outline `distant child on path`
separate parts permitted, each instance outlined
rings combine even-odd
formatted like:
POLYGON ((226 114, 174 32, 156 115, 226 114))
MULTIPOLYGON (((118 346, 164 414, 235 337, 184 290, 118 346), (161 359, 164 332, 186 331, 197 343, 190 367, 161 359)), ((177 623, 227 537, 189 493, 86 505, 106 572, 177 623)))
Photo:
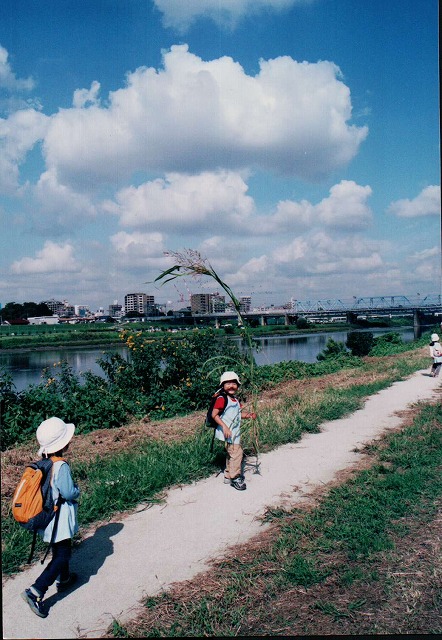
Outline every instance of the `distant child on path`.
MULTIPOLYGON (((222 374, 220 380, 220 384, 227 397, 227 405, 225 405, 224 399, 220 396, 216 401, 212 413, 212 417, 218 426, 215 432, 215 436, 217 439, 225 442, 227 456, 226 467, 224 474, 224 482, 229 484, 237 490, 245 490, 246 486, 241 470, 243 455, 243 450, 240 441, 241 421, 241 404, 236 396, 240 383, 238 375, 232 371, 227 371, 222 374)), ((247 418, 256 419, 256 413, 243 413, 242 417, 247 418)))
POLYGON ((431 334, 430 351, 430 355, 433 359, 433 363, 431 369, 430 375, 433 377, 438 377, 440 370, 442 366, 442 344, 441 346, 439 335, 435 333, 431 334))
MULTIPOLYGON (((77 503, 80 493, 78 486, 73 482, 69 466, 61 457, 67 450, 76 428, 73 424, 67 424, 59 418, 51 417, 41 423, 36 432, 36 436, 40 445, 39 454, 43 457, 50 457, 53 462, 51 484, 54 503, 61 497, 60 512, 55 537, 51 545, 52 559, 32 586, 24 591, 21 596, 36 615, 43 618, 47 617, 47 613, 44 609, 42 603, 45 594, 49 587, 57 580, 57 591, 63 591, 70 587, 76 580, 77 576, 69 571, 69 565, 71 556, 72 538, 78 530, 77 511, 77 503)), ((47 527, 39 532, 45 542, 50 543, 54 524, 54 517, 47 527)))

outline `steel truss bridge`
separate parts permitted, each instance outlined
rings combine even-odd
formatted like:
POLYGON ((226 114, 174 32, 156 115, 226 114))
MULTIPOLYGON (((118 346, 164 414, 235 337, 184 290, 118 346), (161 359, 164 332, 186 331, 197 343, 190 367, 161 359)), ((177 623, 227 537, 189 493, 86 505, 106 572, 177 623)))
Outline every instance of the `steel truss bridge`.
MULTIPOLYGON (((250 319, 259 319, 260 324, 265 325, 270 318, 284 317, 285 324, 294 324, 299 317, 326 322, 343 318, 348 322, 353 322, 360 318, 402 316, 413 316, 414 325, 418 326, 425 315, 431 316, 442 314, 442 294, 430 294, 424 295, 418 294, 414 296, 397 295, 385 296, 354 297, 350 299, 323 299, 314 301, 310 300, 292 300, 292 305, 290 309, 284 308, 264 307, 243 313, 244 317, 250 319)), ((194 318, 215 320, 215 324, 219 326, 225 320, 237 318, 237 314, 231 311, 220 313, 194 314, 194 318)))
POLYGON ((344 300, 338 299, 326 299, 313 301, 309 300, 303 301, 293 300, 293 311, 302 314, 306 313, 308 314, 320 312, 340 312, 345 315, 348 312, 361 313, 377 311, 390 312, 402 312, 405 310, 413 311, 414 309, 429 310, 436 312, 441 310, 441 294, 430 294, 423 296, 419 294, 413 297, 403 295, 358 297, 355 296, 351 299, 344 300))

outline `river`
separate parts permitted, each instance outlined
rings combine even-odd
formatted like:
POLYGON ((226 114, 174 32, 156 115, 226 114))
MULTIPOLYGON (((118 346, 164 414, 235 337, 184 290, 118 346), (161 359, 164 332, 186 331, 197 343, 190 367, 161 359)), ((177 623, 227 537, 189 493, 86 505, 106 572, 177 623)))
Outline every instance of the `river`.
MULTIPOLYGON (((78 373, 89 371, 99 375, 103 373, 96 361, 106 352, 115 352, 127 357, 127 348, 120 346, 100 348, 90 347, 63 348, 39 350, 0 352, 0 366, 12 375, 14 384, 17 391, 25 389, 28 385, 41 383, 43 370, 47 368, 54 368, 54 364, 65 361, 78 373)), ((326 346, 327 341, 331 338, 338 342, 346 342, 348 331, 337 331, 311 334, 295 334, 279 336, 270 336, 257 338, 259 349, 255 354, 255 360, 258 365, 275 363, 285 361, 296 360, 309 363, 316 362, 316 357, 326 346)), ((409 327, 393 329, 400 333, 404 342, 411 342, 414 338, 413 328, 409 327)), ((377 336, 393 330, 381 329, 375 329, 370 331, 377 336)))

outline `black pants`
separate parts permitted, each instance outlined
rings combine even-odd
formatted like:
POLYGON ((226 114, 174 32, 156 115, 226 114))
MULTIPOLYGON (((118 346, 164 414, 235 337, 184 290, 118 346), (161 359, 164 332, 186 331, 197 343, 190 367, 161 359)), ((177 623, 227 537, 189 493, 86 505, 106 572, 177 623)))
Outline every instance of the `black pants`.
POLYGON ((51 544, 52 558, 42 573, 33 585, 33 588, 40 593, 42 598, 48 589, 58 577, 61 582, 67 580, 69 576, 69 566, 72 550, 71 538, 51 544))
POLYGON ((431 368, 431 374, 435 377, 437 377, 439 374, 441 367, 442 367, 442 363, 433 363, 432 367, 431 368))

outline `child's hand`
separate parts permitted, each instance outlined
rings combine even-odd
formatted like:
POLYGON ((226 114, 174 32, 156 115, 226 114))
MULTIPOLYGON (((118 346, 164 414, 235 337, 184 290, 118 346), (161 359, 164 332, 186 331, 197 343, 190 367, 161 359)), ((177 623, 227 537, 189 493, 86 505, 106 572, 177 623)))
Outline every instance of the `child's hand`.
POLYGON ((255 412, 250 412, 245 414, 242 416, 246 419, 256 419, 257 416, 255 412))
POLYGON ((223 434, 226 440, 232 437, 232 432, 227 426, 223 425, 222 428, 223 434))

